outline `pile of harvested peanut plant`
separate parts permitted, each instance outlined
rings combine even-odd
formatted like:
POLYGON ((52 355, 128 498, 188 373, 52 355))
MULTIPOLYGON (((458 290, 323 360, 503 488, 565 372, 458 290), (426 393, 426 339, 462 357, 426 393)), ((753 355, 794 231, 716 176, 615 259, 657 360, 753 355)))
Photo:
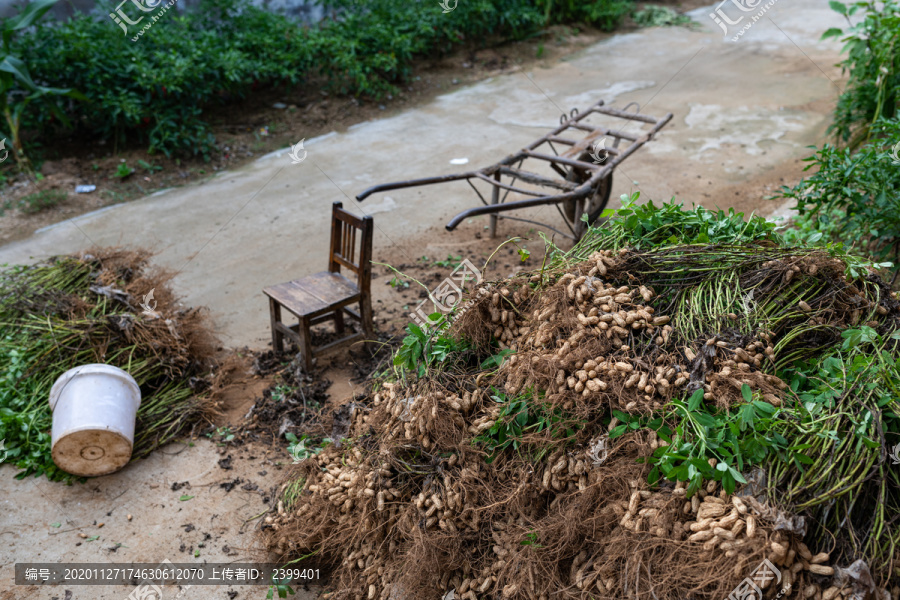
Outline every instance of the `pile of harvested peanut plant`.
POLYGON ((131 374, 141 388, 142 400, 136 418, 133 458, 143 457, 154 449, 175 439, 212 409, 206 390, 210 386, 217 343, 202 310, 181 307, 168 285, 171 275, 149 264, 150 253, 139 249, 97 248, 76 255, 55 257, 30 266, 12 266, 0 271, 0 375, 0 439, 5 440, 8 461, 22 470, 19 476, 44 474, 52 480, 71 480, 71 476, 57 468, 51 457, 51 434, 52 414, 48 402, 49 392, 56 379, 68 369, 96 362, 117 366, 131 374))
POLYGON ((540 270, 482 286, 488 293, 451 324, 428 331, 424 347, 411 338, 397 353, 400 366, 415 352, 425 371, 399 368, 354 407, 349 437, 301 463, 284 485, 276 514, 267 517, 264 532, 269 547, 285 561, 301 557, 332 568, 331 598, 379 600, 439 598, 494 599, 628 598, 653 600, 746 598, 755 585, 769 598, 897 600, 900 589, 900 464, 892 464, 891 450, 900 440, 900 303, 878 276, 835 250, 783 247, 773 233, 725 244, 630 246, 612 229, 594 230, 568 254, 559 253, 540 270))

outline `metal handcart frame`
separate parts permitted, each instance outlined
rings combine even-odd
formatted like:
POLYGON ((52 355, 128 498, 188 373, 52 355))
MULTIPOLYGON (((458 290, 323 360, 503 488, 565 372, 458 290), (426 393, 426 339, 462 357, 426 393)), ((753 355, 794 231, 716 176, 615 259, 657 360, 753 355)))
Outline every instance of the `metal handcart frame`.
POLYGON ((586 212, 589 223, 594 223, 607 205, 612 189, 612 175, 615 168, 647 142, 673 118, 672 112, 660 118, 639 113, 640 107, 633 102, 621 110, 607 107, 602 99, 581 113, 575 108, 568 114, 561 115, 558 127, 519 151, 488 167, 461 173, 380 184, 365 190, 355 198, 360 202, 376 192, 464 180, 474 189, 483 205, 460 212, 447 223, 446 229, 451 232, 462 220, 479 215, 490 214, 490 235, 495 238, 499 218, 522 221, 544 227, 570 239, 579 240, 588 226, 581 218, 586 212), (549 224, 499 213, 551 204, 555 205, 563 217, 569 232, 562 231, 549 224), (627 132, 624 125, 616 129, 588 124, 585 119, 594 114, 620 118, 628 122, 639 122, 653 125, 647 132, 627 132), (526 161, 544 161, 559 177, 550 177, 522 168, 526 161), (473 180, 485 181, 492 187, 490 201, 473 184, 473 180), (511 191, 529 197, 522 199, 507 200, 511 191), (612 147, 605 147, 605 137, 613 138, 612 147), (627 110, 632 106, 636 107, 635 113, 627 110), (525 189, 520 182, 533 186, 525 189), (556 146, 566 147, 560 152, 556 146))

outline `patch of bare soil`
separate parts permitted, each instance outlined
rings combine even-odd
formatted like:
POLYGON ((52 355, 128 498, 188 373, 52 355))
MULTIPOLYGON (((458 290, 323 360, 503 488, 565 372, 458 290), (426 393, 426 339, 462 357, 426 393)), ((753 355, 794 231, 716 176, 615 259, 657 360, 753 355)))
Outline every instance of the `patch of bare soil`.
POLYGON ((262 396, 263 392, 272 385, 272 378, 265 373, 261 373, 254 368, 253 353, 245 348, 230 355, 228 359, 223 361, 218 374, 223 383, 219 389, 214 399, 214 406, 217 413, 215 421, 217 426, 235 427, 240 425, 258 397, 262 396))

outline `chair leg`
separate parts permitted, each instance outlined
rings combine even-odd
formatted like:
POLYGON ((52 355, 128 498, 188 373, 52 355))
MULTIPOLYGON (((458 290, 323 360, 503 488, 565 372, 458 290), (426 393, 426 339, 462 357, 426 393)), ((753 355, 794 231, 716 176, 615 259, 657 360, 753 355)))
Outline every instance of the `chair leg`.
POLYGON ((373 313, 371 303, 371 299, 367 296, 363 296, 360 300, 360 315, 364 332, 367 338, 371 340, 375 340, 375 332, 373 318, 373 313))
POLYGON ((311 340, 310 322, 309 318, 301 317, 300 320, 298 331, 301 343, 299 349, 303 357, 306 371, 306 375, 310 373, 312 369, 313 351, 311 340))
POLYGON ((283 338, 282 332, 278 329, 277 324, 281 323, 281 306, 274 299, 270 298, 270 318, 272 334, 272 341, 273 351, 276 353, 281 353, 284 351, 283 338))
POLYGON ((345 328, 343 312, 343 309, 339 309, 334 312, 333 318, 337 334, 341 334, 344 332, 345 328))

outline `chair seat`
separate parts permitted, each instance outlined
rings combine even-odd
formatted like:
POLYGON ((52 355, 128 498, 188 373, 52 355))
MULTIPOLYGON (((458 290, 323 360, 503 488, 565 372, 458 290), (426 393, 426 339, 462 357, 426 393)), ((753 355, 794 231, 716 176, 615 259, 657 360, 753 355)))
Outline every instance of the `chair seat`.
POLYGON ((298 317, 312 317, 329 312, 333 312, 336 308, 359 301, 360 297, 360 292, 356 284, 339 273, 324 271, 295 280, 267 287, 262 291, 268 296, 277 302, 283 307, 298 317))

